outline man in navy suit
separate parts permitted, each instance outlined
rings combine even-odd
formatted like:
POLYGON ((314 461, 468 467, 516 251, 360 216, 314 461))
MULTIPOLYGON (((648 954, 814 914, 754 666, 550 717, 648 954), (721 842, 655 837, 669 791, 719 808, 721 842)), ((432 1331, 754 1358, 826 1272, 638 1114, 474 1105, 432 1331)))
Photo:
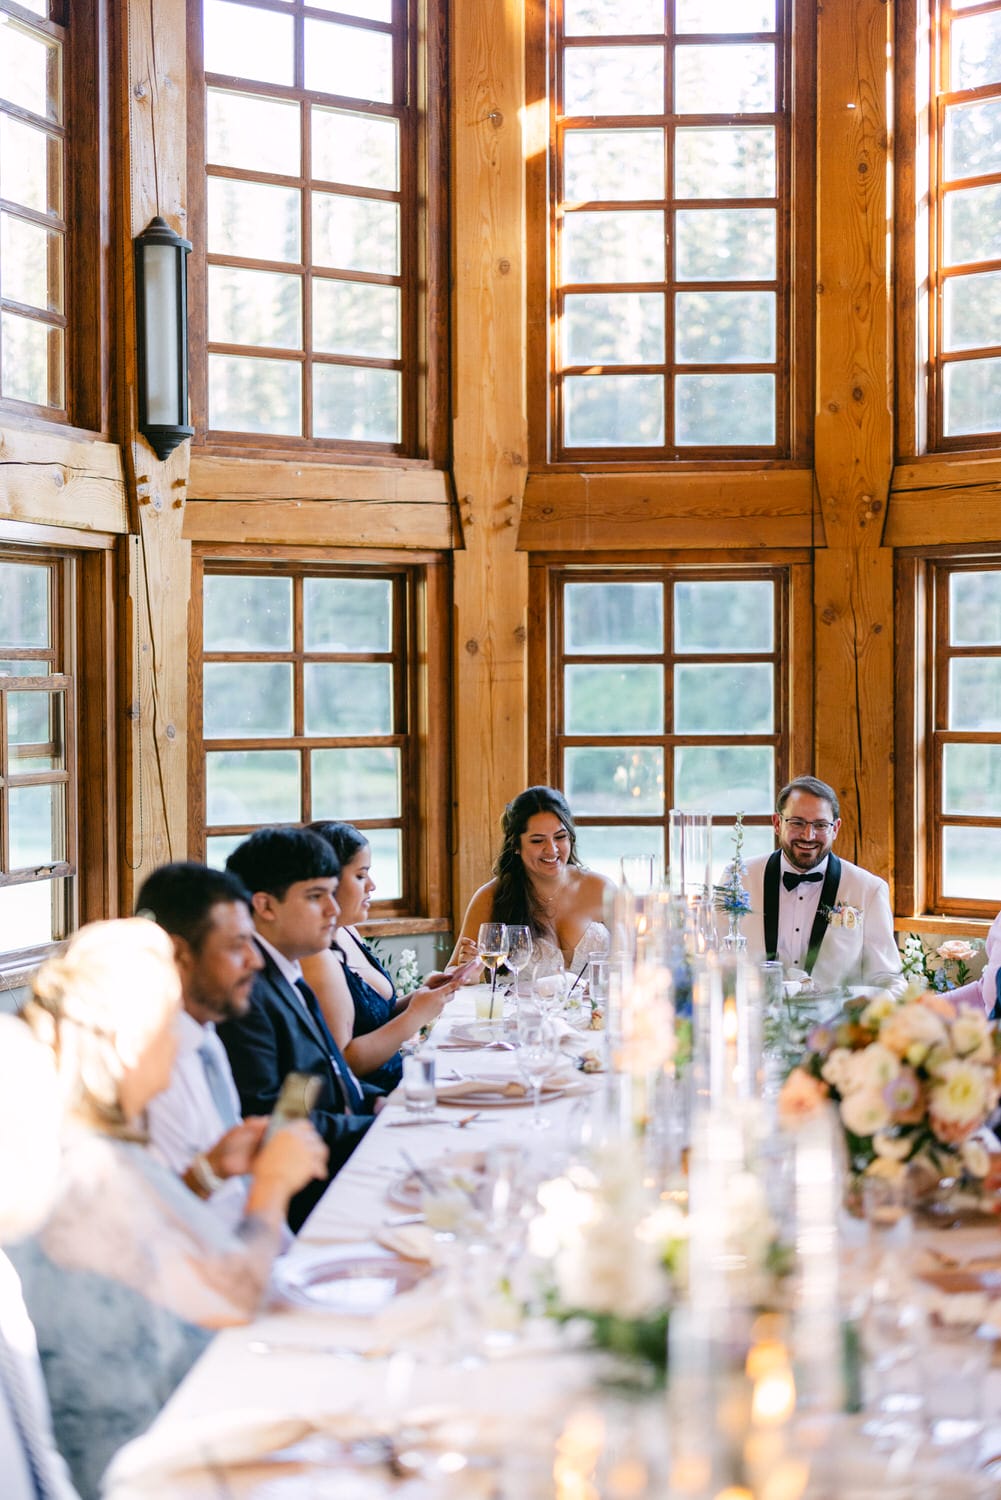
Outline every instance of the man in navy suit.
MULTIPOLYGON (((251 894, 252 916, 264 966, 255 978, 246 1014, 218 1026, 218 1034, 226 1049, 245 1116, 271 1113, 286 1075, 292 1071, 317 1074, 322 1085, 311 1119, 329 1148, 329 1177, 342 1166, 370 1125, 381 1092, 357 1082, 327 1027, 314 995, 302 977, 300 960, 330 946, 339 910, 335 896, 341 866, 328 842, 306 828, 261 828, 230 854, 226 867, 251 894)), ((291 1200, 289 1226, 297 1231, 325 1189, 327 1181, 311 1183, 291 1200)))

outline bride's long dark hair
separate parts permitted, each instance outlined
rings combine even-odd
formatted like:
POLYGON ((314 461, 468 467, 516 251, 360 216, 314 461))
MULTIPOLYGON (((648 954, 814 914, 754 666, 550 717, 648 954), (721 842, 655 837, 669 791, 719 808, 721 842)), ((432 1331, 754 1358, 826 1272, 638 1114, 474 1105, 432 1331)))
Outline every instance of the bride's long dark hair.
POLYGON ((550 813, 558 818, 570 837, 568 864, 580 867, 581 863, 576 853, 576 831, 569 805, 560 791, 546 786, 533 786, 522 792, 507 805, 502 820, 503 842, 493 869, 497 882, 494 894, 492 917, 497 922, 528 925, 534 937, 552 936, 552 925, 536 895, 521 855, 520 840, 531 817, 539 813, 550 813))

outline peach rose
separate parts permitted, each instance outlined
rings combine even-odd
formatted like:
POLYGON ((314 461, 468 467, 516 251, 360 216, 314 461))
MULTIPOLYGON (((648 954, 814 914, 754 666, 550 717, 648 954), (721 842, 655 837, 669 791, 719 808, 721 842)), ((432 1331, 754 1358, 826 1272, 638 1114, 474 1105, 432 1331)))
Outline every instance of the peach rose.
POLYGON ((825 1085, 801 1068, 792 1068, 780 1091, 777 1105, 779 1116, 783 1124, 793 1126, 816 1113, 829 1096, 825 1085))

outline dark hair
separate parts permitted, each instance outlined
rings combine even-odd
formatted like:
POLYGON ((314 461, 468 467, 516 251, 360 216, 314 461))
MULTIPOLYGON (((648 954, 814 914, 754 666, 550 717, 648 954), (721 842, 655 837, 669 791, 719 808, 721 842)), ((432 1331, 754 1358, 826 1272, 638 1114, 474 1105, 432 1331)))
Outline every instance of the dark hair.
POLYGON ((282 826, 257 830, 231 853, 226 862, 226 870, 237 877, 251 893, 264 892, 282 901, 290 886, 299 881, 340 876, 341 863, 331 846, 316 833, 307 828, 282 826))
POLYGON ((218 904, 241 903, 250 908, 250 897, 244 885, 234 874, 216 870, 195 862, 184 861, 165 864, 149 875, 137 894, 136 915, 148 915, 169 934, 184 939, 195 953, 199 951, 212 925, 212 908, 218 904))
POLYGON ((569 864, 581 866, 576 850, 576 831, 569 805, 560 791, 546 786, 533 786, 522 792, 506 806, 502 819, 503 843, 494 866, 497 883, 494 894, 492 918, 499 922, 528 925, 534 936, 551 935, 552 926, 534 892, 521 856, 520 841, 531 817, 539 813, 551 813, 559 819, 570 836, 569 864))
POLYGON ((343 869, 361 850, 369 847, 369 839, 352 824, 344 822, 318 821, 307 825, 310 831, 314 832, 326 841, 333 850, 343 869))
POLYGON ((777 812, 781 815, 790 796, 796 792, 802 792, 829 803, 832 809, 833 818, 836 822, 840 815, 839 799, 833 788, 816 777, 805 775, 796 777, 784 786, 778 794, 776 806, 777 812))

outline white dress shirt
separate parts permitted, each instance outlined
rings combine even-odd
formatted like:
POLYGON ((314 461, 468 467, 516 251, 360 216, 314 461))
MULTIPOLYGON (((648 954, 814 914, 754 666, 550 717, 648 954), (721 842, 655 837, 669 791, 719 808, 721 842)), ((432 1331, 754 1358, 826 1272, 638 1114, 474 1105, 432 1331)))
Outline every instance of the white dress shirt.
MULTIPOLYGON (((179 1018, 179 1050, 168 1089, 154 1098, 148 1106, 148 1127, 152 1148, 164 1163, 182 1177, 196 1155, 211 1149, 226 1132, 227 1127, 211 1092, 201 1052, 202 1047, 209 1047, 230 1093, 235 1119, 242 1119, 242 1112, 228 1057, 212 1023, 201 1024, 182 1009, 179 1018)), ((247 1187, 246 1178, 238 1176, 227 1179, 208 1201, 229 1229, 234 1229, 244 1215, 247 1187)))
MULTIPOLYGON (((298 960, 290 959, 280 952, 258 932, 255 939, 271 958, 296 995, 303 1010, 313 1025, 314 1021, 302 992, 298 988, 298 982, 304 979, 302 968, 298 960)), ((343 1065, 359 1094, 363 1092, 359 1080, 345 1060, 343 1065)))
POLYGON ((818 908, 828 861, 827 857, 809 871, 802 871, 788 861, 783 853, 780 860, 781 868, 779 889, 777 951, 778 958, 788 967, 804 968, 809 947, 811 932, 818 908), (802 875, 820 875, 820 879, 813 881, 803 881, 794 890, 787 890, 781 877, 787 872, 802 875))
POLYGON ((0 1251, 0 1340, 4 1345, 0 1358, 0 1484, 4 1500, 39 1500, 39 1487, 44 1500, 79 1500, 65 1464, 55 1447, 45 1388, 39 1363, 34 1330, 25 1309, 19 1277, 7 1257, 0 1251), (25 1452, 25 1443, 30 1444, 30 1456, 25 1452), (31 1473, 33 1464, 38 1478, 31 1473))

